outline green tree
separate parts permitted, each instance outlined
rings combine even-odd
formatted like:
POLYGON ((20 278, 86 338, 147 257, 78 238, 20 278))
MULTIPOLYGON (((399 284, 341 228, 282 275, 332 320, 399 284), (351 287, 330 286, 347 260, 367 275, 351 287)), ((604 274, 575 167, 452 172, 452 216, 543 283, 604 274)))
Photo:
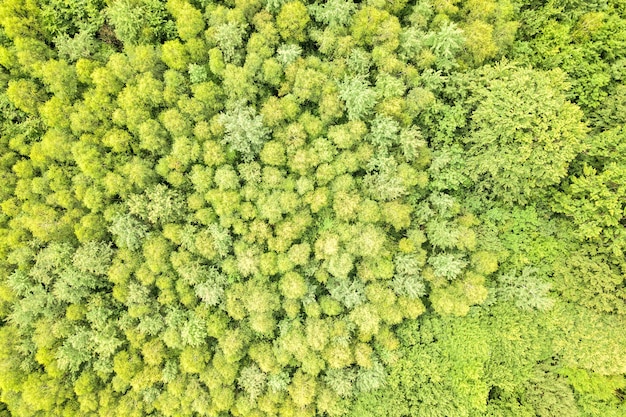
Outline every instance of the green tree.
POLYGON ((123 43, 133 44, 139 41, 142 21, 144 17, 142 8, 128 0, 120 0, 113 3, 106 11, 107 18, 114 28, 116 37, 123 43))
POLYGON ((37 84, 31 80, 23 79, 18 80, 10 80, 6 92, 8 98, 13 104, 17 108, 29 114, 36 115, 38 112, 38 106, 42 104, 45 100, 45 96, 37 84))
POLYGON ((302 3, 298 1, 294 1, 283 4, 276 19, 276 24, 282 38, 287 41, 303 42, 306 38, 305 29, 310 20, 310 18, 306 6, 302 3))
POLYGON ((74 99, 78 92, 78 82, 76 73, 73 67, 62 61, 51 60, 42 66, 42 72, 43 80, 50 92, 64 101, 68 102, 74 99))
POLYGON ((525 202, 541 193, 546 187, 557 184, 566 176, 570 162, 585 148, 584 141, 586 129, 581 120, 582 115, 579 109, 564 98, 565 82, 562 72, 538 72, 534 70, 518 68, 510 64, 501 64, 495 67, 484 67, 471 90, 471 102, 477 104, 470 116, 469 132, 461 139, 467 153, 467 174, 475 183, 478 190, 484 190, 507 202, 525 202))
POLYGON ((191 62, 188 51, 179 40, 172 40, 164 43, 162 47, 162 53, 161 58, 163 61, 169 68, 180 71, 186 70, 191 62))
POLYGON ((377 96, 374 90, 370 88, 368 82, 360 77, 345 79, 339 86, 339 94, 341 98, 346 104, 349 120, 357 120, 368 116, 377 102, 377 96))
POLYGON ((220 115, 219 120, 223 125, 225 130, 225 134, 222 140, 223 144, 228 145, 231 149, 240 153, 242 158, 248 161, 254 158, 261 148, 268 134, 268 130, 263 125, 263 121, 262 116, 256 114, 254 109, 246 106, 242 103, 238 103, 231 109, 220 115))
POLYGON ((176 18, 176 25, 180 38, 184 40, 188 40, 193 38, 199 34, 204 28, 204 21, 201 12, 195 8, 189 3, 183 0, 168 0, 167 5, 167 10, 176 18))

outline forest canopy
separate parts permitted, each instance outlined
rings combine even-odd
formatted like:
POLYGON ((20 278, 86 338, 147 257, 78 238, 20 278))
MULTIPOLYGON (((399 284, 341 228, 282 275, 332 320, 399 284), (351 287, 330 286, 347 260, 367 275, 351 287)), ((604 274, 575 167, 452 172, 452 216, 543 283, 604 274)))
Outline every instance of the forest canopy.
POLYGON ((404 417, 618 417, 626 415, 626 6, 625 0, 224 0, 0 0, 0 416, 17 416, 404 417))

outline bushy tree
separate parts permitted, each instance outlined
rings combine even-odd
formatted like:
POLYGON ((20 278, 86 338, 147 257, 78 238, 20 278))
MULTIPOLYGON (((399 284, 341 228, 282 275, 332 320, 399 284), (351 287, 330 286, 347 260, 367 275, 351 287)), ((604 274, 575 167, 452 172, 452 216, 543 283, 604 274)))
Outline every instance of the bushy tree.
POLYGON ((565 82, 562 72, 556 71, 540 73, 535 70, 517 68, 509 63, 493 67, 486 67, 481 73, 473 99, 477 105, 471 116, 470 130, 462 141, 469 156, 467 172, 481 190, 488 190, 494 196, 509 202, 525 202, 549 186, 556 184, 567 175, 569 165, 576 155, 584 149, 585 126, 580 120, 582 115, 579 109, 564 96, 565 82))
POLYGON ((163 224, 178 220, 182 217, 182 212, 184 204, 179 194, 175 191, 170 189, 164 184, 157 184, 149 189, 143 194, 135 194, 128 200, 128 205, 130 213, 150 222, 151 223, 161 223, 163 224))
POLYGON ((7 97, 15 107, 29 114, 37 114, 37 109, 39 105, 43 103, 45 97, 43 93, 37 85, 37 84, 30 80, 24 79, 17 80, 10 80, 6 92, 7 97))
POLYGON ((231 149, 240 153, 242 158, 248 161, 258 154, 268 134, 268 130, 264 127, 262 116, 258 115, 253 108, 246 106, 242 103, 238 103, 231 109, 220 115, 219 120, 224 125, 225 133, 221 143, 228 145, 231 149))
POLYGON ((518 308, 525 310, 529 309, 548 310, 554 305, 554 300, 548 296, 551 285, 540 281, 542 280, 536 276, 536 272, 530 268, 522 269, 521 276, 515 276, 518 274, 510 273, 504 274, 498 277, 499 288, 497 290, 497 294, 504 299, 509 301, 513 301, 518 308))
POLYGON ((114 28, 116 37, 122 42, 132 44, 138 42, 140 36, 141 24, 144 17, 144 12, 141 7, 139 7, 128 0, 120 0, 113 3, 111 7, 107 9, 107 16, 109 20, 114 28))
POLYGON ((349 120, 357 120, 369 115, 369 114, 377 102, 377 97, 375 91, 371 89, 367 81, 358 77, 353 78, 346 78, 339 86, 339 93, 341 98, 345 101, 349 120))
POLYGON ((305 29, 310 20, 307 8, 304 4, 299 1, 294 1, 283 4, 276 18, 276 23, 281 37, 286 41, 304 42, 306 36, 305 29))

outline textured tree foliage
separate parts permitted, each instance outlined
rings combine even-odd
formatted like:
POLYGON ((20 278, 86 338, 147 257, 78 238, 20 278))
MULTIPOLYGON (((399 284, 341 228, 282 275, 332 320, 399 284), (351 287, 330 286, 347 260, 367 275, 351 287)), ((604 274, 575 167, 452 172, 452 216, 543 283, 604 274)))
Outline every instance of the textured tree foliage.
POLYGON ((621 1, 369 0, 106 0, 0 0, 0 416, 55 416, 365 417, 369 416, 618 417, 626 416, 626 233, 626 88, 626 7, 621 1))

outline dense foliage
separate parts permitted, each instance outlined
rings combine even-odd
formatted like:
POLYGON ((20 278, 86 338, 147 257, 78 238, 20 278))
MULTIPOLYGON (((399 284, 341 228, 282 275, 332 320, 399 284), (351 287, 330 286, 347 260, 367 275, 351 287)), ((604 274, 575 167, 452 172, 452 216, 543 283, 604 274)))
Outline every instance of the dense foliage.
POLYGON ((242 416, 617 417, 626 415, 626 5, 623 0, 340 0, 318 1, 296 0, 0 0, 0 416, 242 416))

